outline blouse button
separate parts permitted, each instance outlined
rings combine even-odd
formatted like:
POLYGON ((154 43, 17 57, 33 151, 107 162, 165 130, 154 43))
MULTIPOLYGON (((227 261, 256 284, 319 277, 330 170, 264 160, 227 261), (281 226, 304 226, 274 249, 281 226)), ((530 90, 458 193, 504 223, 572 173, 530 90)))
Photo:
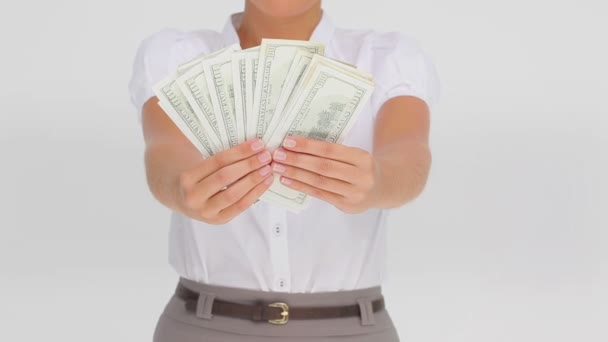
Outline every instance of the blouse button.
POLYGON ((287 284, 287 280, 285 279, 286 278, 280 277, 276 279, 276 287, 280 289, 282 289, 286 288, 287 284))
POLYGON ((273 228, 273 234, 278 237, 279 236, 281 236, 283 230, 280 224, 275 224, 273 228))

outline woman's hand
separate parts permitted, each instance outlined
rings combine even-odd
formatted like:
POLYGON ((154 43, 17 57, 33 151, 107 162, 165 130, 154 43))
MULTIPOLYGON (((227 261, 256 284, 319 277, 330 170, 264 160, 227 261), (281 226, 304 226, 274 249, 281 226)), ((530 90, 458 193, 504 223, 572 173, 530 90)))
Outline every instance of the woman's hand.
POLYGON ((177 204, 181 212, 192 218, 213 224, 224 224, 251 206, 272 183, 273 177, 269 164, 272 159, 270 153, 264 149, 264 143, 259 139, 252 139, 220 152, 201 162, 196 166, 180 174, 177 181, 178 202, 177 204))
POLYGON ((274 151, 273 160, 271 166, 274 172, 281 174, 281 183, 288 187, 326 201, 332 204, 344 212, 353 213, 361 212, 373 206, 377 198, 379 174, 378 166, 372 155, 367 151, 359 148, 297 136, 290 136, 285 139, 282 147, 274 151))

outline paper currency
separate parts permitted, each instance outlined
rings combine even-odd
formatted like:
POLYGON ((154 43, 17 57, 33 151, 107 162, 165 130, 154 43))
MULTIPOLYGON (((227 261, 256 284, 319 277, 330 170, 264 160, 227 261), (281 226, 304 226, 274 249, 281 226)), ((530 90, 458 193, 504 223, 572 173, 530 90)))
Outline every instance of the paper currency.
MULTIPOLYGON (((314 139, 323 140, 335 143, 341 143, 370 97, 374 87, 373 83, 355 69, 345 66, 337 69, 332 63, 328 63, 325 57, 315 55, 301 80, 305 82, 299 89, 293 104, 288 112, 284 113, 281 122, 267 142, 267 148, 272 149, 279 147, 286 136, 291 135, 303 136, 314 139)), ((277 176, 272 185, 260 198, 274 203, 278 203, 298 213, 309 204, 309 196, 301 192, 296 191, 281 184, 277 176)))
MULTIPOLYGON (((180 65, 175 72, 154 86, 161 107, 190 141, 207 157, 255 137, 263 139, 268 150, 279 148, 286 135, 297 135, 341 144, 374 90, 372 75, 346 62, 324 57, 325 45, 316 42, 273 39, 263 39, 260 46, 242 50, 237 43, 208 54, 202 54, 180 65)), ((285 208, 296 213, 308 207, 310 196, 282 185, 276 176, 274 183, 259 199, 285 208)))
POLYGON ((217 122, 224 124, 219 129, 225 131, 225 135, 226 141, 223 141, 228 148, 235 147, 238 143, 237 134, 236 117, 234 109, 234 93, 232 71, 232 57, 233 51, 227 50, 222 53, 212 58, 202 60, 200 64, 204 72, 215 114, 223 119, 217 122))
POLYGON ((206 126, 215 134, 210 134, 209 140, 214 142, 214 145, 218 147, 214 152, 218 152, 229 147, 228 133, 225 129, 224 117, 214 109, 210 89, 202 62, 208 59, 212 59, 229 51, 235 51, 237 48, 234 44, 225 48, 205 56, 200 57, 193 61, 183 64, 191 67, 182 73, 176 80, 177 85, 190 104, 193 110, 198 117, 200 121, 206 123, 206 126))
POLYGON ((317 42, 274 39, 264 39, 260 46, 260 50, 252 114, 253 116, 248 121, 256 121, 255 127, 252 128, 255 137, 262 138, 266 130, 272 119, 282 88, 282 86, 296 54, 298 50, 302 50, 317 54, 323 55, 325 51, 324 45, 317 42))
POLYGON ((247 134, 247 121, 249 113, 252 109, 253 104, 254 76, 254 66, 257 67, 257 62, 259 54, 259 47, 255 47, 232 53, 232 73, 234 89, 234 107, 236 119, 236 124, 238 142, 242 142, 252 137, 247 134))
POLYGON ((174 123, 203 155, 207 158, 219 149, 215 143, 211 141, 207 130, 200 120, 195 114, 190 103, 187 100, 177 85, 174 79, 178 76, 178 72, 158 82, 153 89, 159 100, 159 105, 167 114, 174 123))
POLYGON ((278 115, 273 115, 264 133, 263 138, 264 141, 268 141, 277 126, 281 121, 282 116, 281 114, 288 105, 290 100, 294 99, 293 95, 297 85, 301 85, 300 80, 310 62, 315 54, 302 50, 297 51, 291 66, 288 72, 282 87, 282 90, 276 104, 275 112, 278 115))

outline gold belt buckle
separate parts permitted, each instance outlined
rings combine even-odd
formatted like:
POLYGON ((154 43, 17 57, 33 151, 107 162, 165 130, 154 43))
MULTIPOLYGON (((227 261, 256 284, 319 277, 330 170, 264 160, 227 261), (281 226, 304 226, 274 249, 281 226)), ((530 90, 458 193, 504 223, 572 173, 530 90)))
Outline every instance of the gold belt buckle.
POLYGON ((269 304, 269 306, 274 307, 278 307, 282 308, 283 311, 281 312, 282 318, 273 320, 267 320, 271 323, 276 324, 283 324, 287 323, 289 314, 289 308, 287 304, 283 302, 277 302, 269 304))

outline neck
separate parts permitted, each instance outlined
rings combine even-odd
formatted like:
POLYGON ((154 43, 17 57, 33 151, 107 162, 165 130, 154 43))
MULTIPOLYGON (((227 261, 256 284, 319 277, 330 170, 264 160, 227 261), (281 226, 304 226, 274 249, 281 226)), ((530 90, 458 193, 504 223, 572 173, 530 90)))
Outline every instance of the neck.
POLYGON ((313 32, 321 19, 322 13, 320 2, 308 10, 298 15, 287 17, 276 17, 268 15, 261 11, 248 1, 246 1, 244 13, 239 27, 237 31, 240 41, 242 49, 260 45, 262 38, 284 39, 309 40, 313 32))

